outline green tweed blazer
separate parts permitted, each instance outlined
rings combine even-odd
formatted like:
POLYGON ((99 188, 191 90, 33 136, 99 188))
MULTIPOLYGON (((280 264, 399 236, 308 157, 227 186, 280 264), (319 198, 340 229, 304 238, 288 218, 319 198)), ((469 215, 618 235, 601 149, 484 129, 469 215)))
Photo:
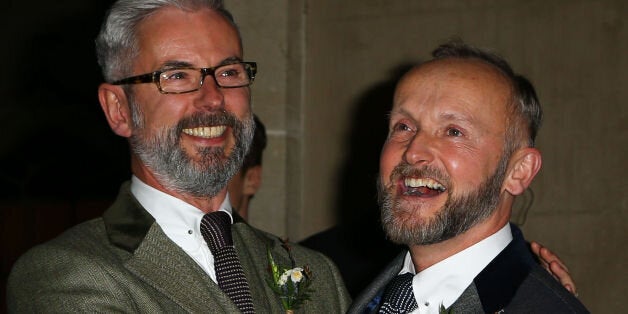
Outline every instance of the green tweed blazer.
MULTIPOLYGON (((160 313, 238 313, 237 307, 193 260, 164 234, 161 228, 130 193, 130 185, 128 181, 122 186, 116 201, 101 217, 78 225, 52 240, 30 250, 16 262, 9 277, 7 293, 8 309, 10 313, 40 312, 51 313, 99 312, 160 313)), ((256 313, 284 313, 280 300, 267 285, 268 271, 267 247, 279 264, 289 266, 291 261, 278 238, 252 227, 234 214, 233 237, 237 252, 250 285, 256 313)), ((292 244, 292 255, 298 265, 309 265, 314 277, 311 287, 314 291, 310 298, 297 313, 345 313, 350 303, 349 297, 336 266, 324 255, 300 246, 292 244)))

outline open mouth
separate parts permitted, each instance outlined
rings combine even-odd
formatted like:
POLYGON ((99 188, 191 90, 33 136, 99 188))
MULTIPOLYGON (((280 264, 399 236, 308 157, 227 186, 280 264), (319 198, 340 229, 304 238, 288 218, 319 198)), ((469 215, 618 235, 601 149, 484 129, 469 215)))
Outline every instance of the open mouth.
POLYGON ((403 181, 403 195, 414 196, 422 196, 429 197, 436 196, 446 191, 446 187, 434 179, 426 178, 420 178, 406 177, 403 181))
POLYGON ((204 138, 208 139, 215 138, 222 136, 228 127, 224 125, 219 125, 217 126, 202 127, 190 128, 186 128, 182 130, 183 133, 192 136, 204 138))

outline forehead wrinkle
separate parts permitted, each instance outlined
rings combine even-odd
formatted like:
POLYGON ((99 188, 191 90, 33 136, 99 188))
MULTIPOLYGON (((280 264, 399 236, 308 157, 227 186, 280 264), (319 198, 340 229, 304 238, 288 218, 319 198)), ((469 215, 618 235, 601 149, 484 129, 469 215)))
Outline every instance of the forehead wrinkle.
POLYGON ((391 110, 390 116, 396 115, 400 115, 412 118, 414 120, 420 120, 421 115, 433 116, 435 121, 440 121, 445 122, 449 121, 466 122, 473 122, 478 119, 473 118, 473 113, 467 111, 463 105, 460 112, 452 111, 449 109, 443 112, 437 109, 441 106, 436 106, 435 108, 431 108, 428 106, 423 110, 412 110, 422 106, 420 105, 413 105, 409 108, 405 108, 404 103, 400 103, 391 110))

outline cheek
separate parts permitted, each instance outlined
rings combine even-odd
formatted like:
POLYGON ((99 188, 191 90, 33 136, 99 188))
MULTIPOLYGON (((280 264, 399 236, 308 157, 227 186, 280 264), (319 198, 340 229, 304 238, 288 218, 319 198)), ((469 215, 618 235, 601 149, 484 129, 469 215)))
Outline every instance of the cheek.
POLYGON ((383 147, 380 157, 380 174, 383 183, 388 184, 390 179, 390 175, 395 167, 401 162, 401 158, 403 153, 402 149, 393 143, 389 142, 386 142, 383 147))
POLYGON ((493 173, 497 163, 493 161, 495 155, 499 160, 499 154, 494 154, 487 149, 470 152, 454 153, 449 154, 449 158, 444 159, 444 164, 449 174, 453 180, 457 182, 459 186, 465 189, 471 188, 475 188, 493 173))
POLYGON ((475 184, 472 182, 477 179, 479 182, 480 177, 472 173, 472 169, 477 169, 470 160, 453 159, 449 159, 444 163, 446 170, 450 177, 456 184, 459 188, 460 187, 464 189, 472 188, 475 184))
POLYGON ((169 95, 160 95, 156 96, 136 97, 137 103, 140 106, 147 126, 152 126, 156 128, 160 128, 164 126, 171 126, 177 123, 185 114, 186 107, 183 103, 184 100, 178 98, 182 97, 163 97, 169 95))
POLYGON ((241 89, 226 89, 224 94, 225 100, 225 106, 226 110, 233 113, 237 116, 241 118, 246 117, 250 112, 250 88, 243 88, 241 89))

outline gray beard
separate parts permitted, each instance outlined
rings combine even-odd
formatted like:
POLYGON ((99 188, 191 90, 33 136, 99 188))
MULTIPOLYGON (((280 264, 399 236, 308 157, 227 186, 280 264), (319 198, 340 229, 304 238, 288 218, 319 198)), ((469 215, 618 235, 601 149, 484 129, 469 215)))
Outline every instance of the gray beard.
MULTIPOLYGON (((381 214, 382 226, 389 240, 397 244, 414 245, 426 245, 438 243, 460 235, 479 223, 485 220, 496 210, 500 197, 501 186, 504 180, 509 156, 503 154, 493 175, 488 178, 476 189, 465 195, 454 197, 451 190, 447 190, 448 196, 447 202, 443 206, 433 217, 419 220, 415 217, 403 218, 401 214, 406 214, 421 210, 395 199, 394 192, 395 186, 384 187, 380 176, 378 180, 378 192, 381 214)), ((406 164, 400 164, 393 171, 391 178, 400 173, 429 173, 442 182, 448 182, 441 172, 432 168, 425 168, 417 170, 406 164)))
POLYGON ((139 158, 154 174, 159 182, 167 189, 194 197, 210 198, 215 196, 226 187, 230 179, 239 171, 244 157, 248 152, 253 137, 255 125, 252 115, 241 121, 231 114, 225 111, 209 114, 197 114, 182 119, 174 126, 165 126, 153 134, 146 134, 144 127, 145 123, 143 114, 137 105, 131 105, 134 127, 133 133, 130 138, 131 149, 139 158), (223 124, 231 127, 235 138, 235 146, 227 157, 223 148, 207 147, 200 148, 196 151, 201 157, 199 161, 194 161, 180 145, 180 138, 183 129, 203 125, 223 124))

